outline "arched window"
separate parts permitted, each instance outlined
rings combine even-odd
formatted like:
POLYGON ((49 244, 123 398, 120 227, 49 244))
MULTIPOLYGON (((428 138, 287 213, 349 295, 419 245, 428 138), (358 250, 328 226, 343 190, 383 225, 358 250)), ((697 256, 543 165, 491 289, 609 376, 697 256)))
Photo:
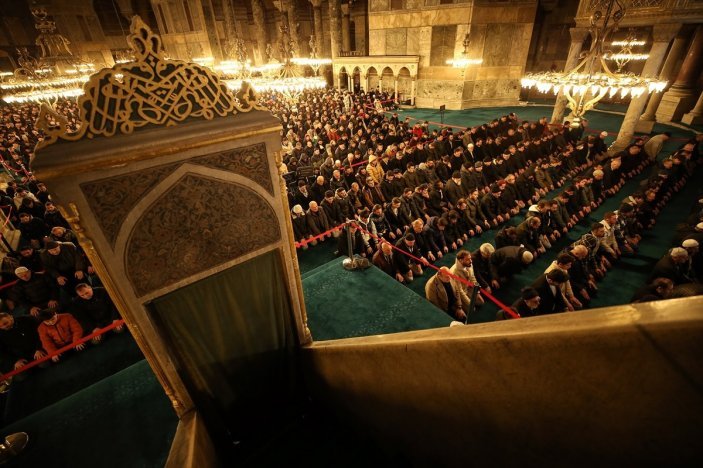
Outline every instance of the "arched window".
POLYGON ((93 6, 103 31, 106 36, 119 36, 127 34, 129 31, 129 22, 122 14, 116 0, 93 0, 93 6))

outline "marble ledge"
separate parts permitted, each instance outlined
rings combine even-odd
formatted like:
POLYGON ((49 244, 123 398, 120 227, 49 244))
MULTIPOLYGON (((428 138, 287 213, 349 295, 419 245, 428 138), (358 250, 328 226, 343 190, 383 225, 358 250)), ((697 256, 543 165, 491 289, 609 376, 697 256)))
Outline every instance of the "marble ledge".
POLYGON ((405 10, 401 12, 397 11, 370 13, 368 18, 369 30, 382 29, 446 25, 465 24, 471 13, 471 8, 466 5, 456 4, 458 5, 448 5, 446 9, 419 10, 411 11, 405 10))

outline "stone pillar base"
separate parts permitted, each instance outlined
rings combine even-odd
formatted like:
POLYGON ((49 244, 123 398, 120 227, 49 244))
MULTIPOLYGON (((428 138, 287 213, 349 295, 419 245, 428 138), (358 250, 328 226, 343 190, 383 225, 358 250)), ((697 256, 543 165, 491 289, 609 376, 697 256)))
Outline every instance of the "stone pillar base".
POLYGON ((682 117, 681 122, 688 125, 698 125, 703 124, 703 115, 699 114, 695 114, 692 112, 686 114, 682 117))
POLYGON ((695 96, 690 95, 674 96, 668 93, 663 96, 656 113, 656 117, 657 121, 679 121, 683 116, 685 112, 690 110, 695 103, 695 96))
POLYGON ((650 134, 653 130, 654 125, 657 123, 655 120, 639 120, 635 127, 635 133, 650 134))

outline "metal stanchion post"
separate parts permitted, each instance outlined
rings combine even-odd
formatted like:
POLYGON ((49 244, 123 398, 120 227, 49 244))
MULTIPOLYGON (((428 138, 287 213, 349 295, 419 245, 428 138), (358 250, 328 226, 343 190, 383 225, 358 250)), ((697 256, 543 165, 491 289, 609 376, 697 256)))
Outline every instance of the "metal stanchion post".
POLYGON ((25 448, 28 442, 28 435, 23 432, 19 432, 8 435, 5 439, 4 442, 0 443, 0 465, 4 464, 21 453, 25 448))
POLYGON ((473 312, 475 308, 476 299, 478 294, 479 289, 477 285, 474 285, 473 289, 472 287, 472 292, 470 300, 469 310, 466 316, 465 322, 463 323, 468 324, 469 317, 473 312))
POLYGON ((343 260, 343 267, 348 270, 353 270, 357 268, 357 266, 354 257, 352 237, 352 233, 350 227, 352 223, 352 220, 347 220, 346 224, 347 236, 347 245, 349 257, 343 260))

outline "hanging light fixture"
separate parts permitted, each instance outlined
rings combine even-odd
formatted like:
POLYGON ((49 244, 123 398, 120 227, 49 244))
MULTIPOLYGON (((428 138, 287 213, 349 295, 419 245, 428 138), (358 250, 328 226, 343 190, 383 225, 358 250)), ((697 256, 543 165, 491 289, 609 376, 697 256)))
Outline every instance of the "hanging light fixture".
POLYGON ((94 64, 82 60, 73 55, 70 49, 68 40, 56 31, 56 25, 54 21, 49 19, 46 9, 42 7, 32 7, 30 11, 35 22, 35 27, 39 32, 36 42, 42 55, 38 58, 32 57, 26 48, 18 48, 18 61, 19 67, 13 72, 11 77, 7 76, 0 85, 3 100, 8 103, 21 103, 31 101, 45 103, 53 107, 59 98, 75 97, 82 94, 82 85, 88 81, 90 76, 95 70, 94 64))
POLYGON ((310 54, 310 58, 305 58, 295 57, 291 59, 291 62, 297 65, 302 66, 310 66, 313 70, 316 77, 321 66, 331 64, 332 60, 329 58, 317 58, 317 50, 316 39, 314 35, 311 35, 309 40, 310 54))
MULTIPOLYGON (((305 90, 318 89, 324 89, 327 85, 326 81, 319 76, 309 77, 301 76, 296 69, 296 65, 310 65, 316 72, 315 65, 317 69, 327 61, 322 63, 315 61, 307 63, 303 60, 296 60, 293 56, 294 47, 287 27, 283 21, 280 27, 280 41, 279 46, 282 62, 275 62, 272 57, 272 48, 267 47, 268 63, 260 67, 251 67, 252 76, 246 80, 258 93, 267 92, 278 92, 291 102, 295 102, 305 90)), ((236 78, 234 79, 224 80, 230 89, 239 90, 243 80, 236 78)), ((310 59, 315 59, 314 54, 310 59)), ((317 50, 313 49, 313 55, 317 50)))
POLYGON ((451 65, 455 68, 465 68, 470 65, 477 65, 482 63, 484 61, 480 58, 469 58, 469 48, 471 43, 470 38, 470 23, 469 25, 469 29, 466 34, 462 43, 464 49, 460 58, 450 59, 445 62, 449 65, 451 65))
MULTIPOLYGON (((629 95, 635 98, 645 94, 664 91, 667 82, 640 76, 630 73, 621 73, 620 68, 614 73, 607 64, 609 53, 605 45, 607 40, 618 27, 625 14, 625 8, 616 0, 608 0, 605 14, 598 10, 591 15, 589 28, 592 38, 591 49, 580 56, 580 62, 571 70, 563 72, 550 72, 528 73, 521 80, 522 87, 529 89, 534 88, 543 93, 551 92, 557 94, 562 91, 568 102, 568 106, 572 111, 571 121, 576 126, 587 110, 591 109, 606 95, 613 97, 619 93, 623 98, 629 95)), ((625 41, 612 43, 628 47, 640 44, 635 38, 629 38, 625 41)))

